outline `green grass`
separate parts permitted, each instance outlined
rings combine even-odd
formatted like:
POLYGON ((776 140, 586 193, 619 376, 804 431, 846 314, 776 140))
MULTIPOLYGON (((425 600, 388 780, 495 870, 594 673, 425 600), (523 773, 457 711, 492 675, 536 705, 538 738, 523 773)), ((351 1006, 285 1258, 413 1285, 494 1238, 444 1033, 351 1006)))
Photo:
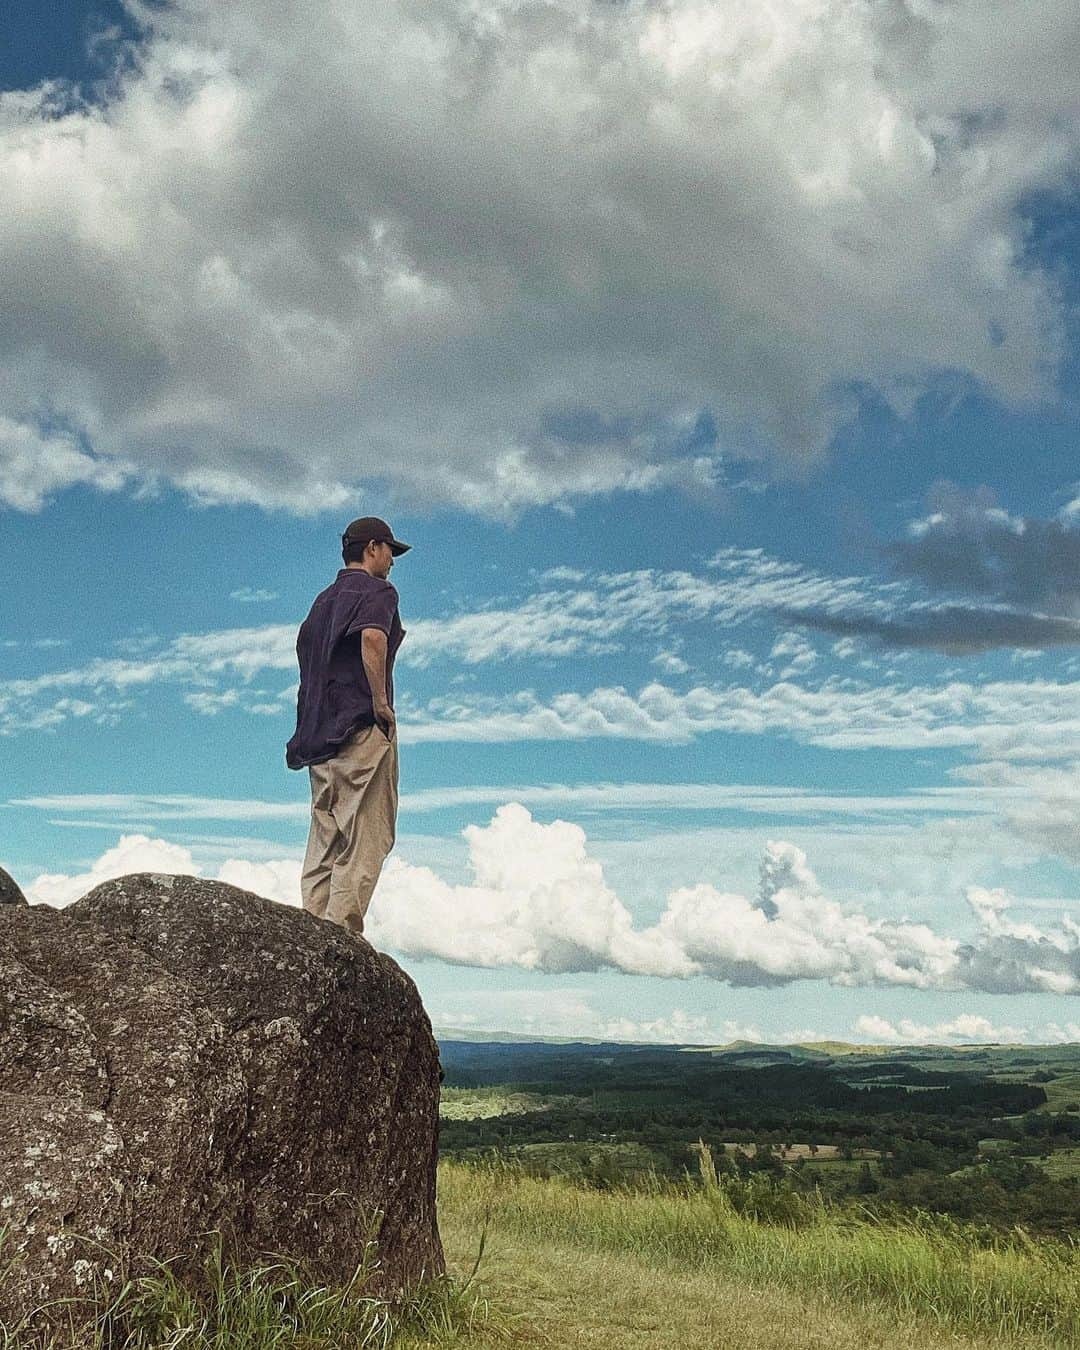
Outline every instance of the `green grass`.
POLYGON ((687 1273, 715 1270, 740 1286, 823 1298, 853 1309, 869 1307, 949 1333, 1003 1339, 1038 1338, 1034 1343, 1060 1347, 1080 1347, 1080 1252, 1073 1248, 1033 1241, 1020 1235, 987 1247, 957 1225, 925 1216, 902 1223, 846 1218, 810 1201, 794 1227, 761 1222, 736 1214, 722 1184, 680 1189, 657 1181, 654 1190, 593 1192, 558 1178, 539 1180, 496 1163, 480 1169, 445 1163, 440 1171, 441 1203, 457 1224, 525 1238, 536 1244, 670 1264, 687 1273))
POLYGON ((561 1105, 577 1105, 581 1099, 569 1096, 543 1096, 528 1092, 508 1091, 505 1087, 469 1088, 442 1087, 439 1116, 454 1120, 485 1119, 544 1112, 561 1105))
POLYGON ((1080 1102, 1080 1072, 1066 1072, 1048 1082, 1040 1084, 1046 1092, 1047 1102, 1040 1110, 1058 1113, 1070 1106, 1080 1102))
POLYGON ((302 1350, 410 1350, 414 1347, 458 1344, 481 1327, 495 1335, 499 1327, 485 1299, 473 1288, 472 1276, 438 1278, 392 1302, 370 1292, 376 1246, 368 1242, 364 1259, 347 1284, 336 1287, 320 1286, 297 1265, 280 1259, 238 1269, 224 1261, 219 1241, 207 1256, 197 1288, 177 1278, 168 1263, 156 1263, 155 1273, 106 1283, 100 1277, 84 1299, 48 1305, 51 1328, 47 1333, 28 1326, 0 1327, 0 1350, 302 1350))
MULTIPOLYGON (((597 1192, 563 1177, 537 1178, 496 1159, 478 1167, 444 1160, 439 1173, 439 1215, 453 1273, 392 1304, 370 1293, 370 1258, 344 1288, 318 1287, 298 1267, 276 1260, 245 1271, 229 1268, 217 1248, 207 1263, 200 1294, 175 1279, 169 1267, 101 1289, 92 1330, 52 1339, 48 1350, 416 1350, 434 1345, 476 1350, 508 1346, 592 1347, 596 1350, 710 1350, 727 1344, 757 1350, 1080 1350, 1080 1250, 1060 1244, 1036 1242, 1020 1233, 994 1240, 928 1215, 899 1223, 843 1214, 814 1196, 789 1198, 769 1223, 750 1216, 774 1206, 767 1179, 727 1185, 702 1148, 700 1180, 674 1184, 655 1176, 640 1177, 634 1187, 597 1192)), ((27 1350, 40 1344, 14 1330, 0 1333, 0 1350, 27 1350)))
POLYGON ((1080 1177, 1080 1146, 1075 1148, 1058 1150, 1046 1158, 1032 1160, 1045 1170, 1051 1177, 1059 1178, 1070 1177, 1080 1177))

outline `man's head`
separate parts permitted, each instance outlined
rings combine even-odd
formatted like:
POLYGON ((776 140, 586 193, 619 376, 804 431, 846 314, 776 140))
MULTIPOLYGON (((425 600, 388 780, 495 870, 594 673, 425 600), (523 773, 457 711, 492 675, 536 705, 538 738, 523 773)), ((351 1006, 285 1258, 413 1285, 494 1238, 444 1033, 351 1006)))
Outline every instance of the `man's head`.
POLYGON ((396 539, 387 523, 376 517, 364 517, 351 522, 342 536, 342 557, 347 566, 359 567, 373 575, 385 579, 393 566, 394 558, 409 550, 411 546, 396 539))

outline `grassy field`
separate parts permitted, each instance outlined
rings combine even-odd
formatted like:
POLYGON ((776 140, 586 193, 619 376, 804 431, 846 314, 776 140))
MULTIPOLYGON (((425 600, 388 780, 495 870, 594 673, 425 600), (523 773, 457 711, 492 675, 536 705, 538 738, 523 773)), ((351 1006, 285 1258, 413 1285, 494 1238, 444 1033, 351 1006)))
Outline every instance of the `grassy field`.
POLYGON ((1075 1108, 1080 1101, 1080 1072, 1061 1073, 1057 1078, 1043 1084, 1048 1099, 1044 1110, 1057 1112, 1075 1108))
MULTIPOLYGON (((315 1289, 279 1263, 253 1273, 211 1272, 213 1299, 198 1301, 166 1276, 127 1288, 100 1336, 55 1341, 51 1350, 373 1350, 452 1346, 467 1350, 514 1346, 618 1350, 946 1350, 1080 1350, 1080 1250, 1014 1237, 986 1247, 949 1222, 874 1223, 839 1215, 810 1201, 787 1225, 757 1222, 733 1212, 723 1185, 712 1180, 706 1155, 702 1161, 703 1186, 677 1188, 658 1179, 647 1189, 596 1191, 561 1177, 538 1179, 504 1164, 478 1167, 443 1161, 439 1179, 440 1220, 451 1276, 397 1309, 365 1295, 362 1277, 353 1290, 315 1289)), ((29 1341, 0 1329, 0 1350, 29 1350, 29 1341)))
MULTIPOLYGON (((735 1345, 751 1350, 808 1350, 812 1347, 1065 1347, 1080 1347, 1080 1253, 1021 1241, 982 1250, 951 1225, 880 1225, 818 1216, 799 1229, 756 1223, 731 1213, 719 1191, 681 1194, 659 1188, 655 1194, 588 1191, 565 1180, 526 1178, 509 1169, 475 1169, 444 1163, 440 1175, 442 1228, 451 1260, 461 1269, 485 1226, 487 1245, 479 1283, 489 1299, 511 1319, 510 1343, 559 1346, 684 1347, 735 1345)), ((498 1336, 480 1331, 459 1344, 481 1346, 498 1343, 498 1336)))
POLYGON ((575 1102, 577 1098, 567 1096, 547 1097, 534 1093, 508 1091, 500 1087, 476 1088, 443 1087, 440 1104, 440 1115, 445 1119, 485 1119, 550 1111, 552 1106, 575 1102))
POLYGON ((1048 1158, 1040 1160, 1039 1164, 1051 1177, 1075 1177, 1080 1176, 1080 1148, 1058 1150, 1048 1158))

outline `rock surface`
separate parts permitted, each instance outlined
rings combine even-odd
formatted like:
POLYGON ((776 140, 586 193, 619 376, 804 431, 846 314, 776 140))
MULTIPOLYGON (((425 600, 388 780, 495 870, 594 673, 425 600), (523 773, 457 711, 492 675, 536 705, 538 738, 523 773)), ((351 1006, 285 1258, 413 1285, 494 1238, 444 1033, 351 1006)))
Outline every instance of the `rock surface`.
POLYGON ((14 904, 23 905, 27 903, 24 895, 17 883, 4 869, 0 866, 0 904, 14 904))
POLYGON ((377 1287, 388 1293, 443 1271, 435 1214, 439 1066, 437 1048, 415 986, 393 960, 329 923, 219 882, 140 873, 103 884, 67 910, 11 904, 0 910, 0 1228, 10 1232, 0 1260, 19 1259, 0 1289, 0 1323, 12 1321, 47 1300, 84 1296, 95 1282, 141 1269, 148 1258, 180 1258, 175 1269, 197 1272, 211 1232, 222 1231, 231 1252, 242 1259, 273 1251, 303 1262, 317 1282, 346 1282, 362 1259, 374 1214, 382 1213, 377 1287))

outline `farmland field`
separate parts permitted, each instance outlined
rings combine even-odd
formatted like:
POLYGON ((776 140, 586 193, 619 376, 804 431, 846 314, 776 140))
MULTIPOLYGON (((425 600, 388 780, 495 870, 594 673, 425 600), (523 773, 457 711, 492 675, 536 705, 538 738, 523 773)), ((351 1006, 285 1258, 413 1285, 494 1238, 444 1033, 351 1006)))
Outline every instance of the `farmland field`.
POLYGON ((695 1172, 698 1143, 707 1144, 720 1172, 741 1185, 766 1180, 777 1194, 806 1195, 818 1189, 833 1202, 886 1215, 925 1211, 1005 1232, 1018 1225, 1037 1235, 1068 1237, 1080 1229, 1080 1046, 865 1047, 830 1043, 783 1046, 740 1044, 707 1048, 575 1043, 472 1043, 450 1039, 440 1045, 446 1075, 441 1146, 444 1158, 476 1164, 495 1155, 539 1177, 565 1177, 603 1190, 653 1174, 672 1182, 695 1172))

